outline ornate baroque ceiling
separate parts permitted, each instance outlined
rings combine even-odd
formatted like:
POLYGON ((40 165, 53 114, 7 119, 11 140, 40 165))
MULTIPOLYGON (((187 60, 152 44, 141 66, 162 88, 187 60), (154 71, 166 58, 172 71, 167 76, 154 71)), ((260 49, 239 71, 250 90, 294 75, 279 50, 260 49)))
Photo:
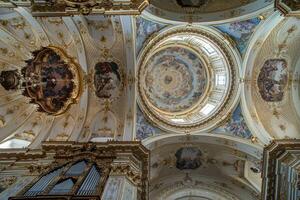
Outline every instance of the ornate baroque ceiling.
POLYGON ((204 131, 211 129, 227 115, 226 113, 230 112, 236 99, 238 90, 238 79, 240 59, 236 51, 224 42, 225 38, 212 29, 202 27, 196 28, 191 28, 182 26, 162 31, 151 41, 140 55, 138 62, 140 66, 138 72, 138 80, 139 104, 151 121, 163 129, 180 133, 189 132, 204 131))
POLYGON ((24 7, 0 13, 0 42, 1 88, 1 133, 2 147, 22 147, 30 144, 30 148, 38 147, 41 141, 48 140, 56 140, 60 141, 73 140, 87 141, 91 140, 96 141, 126 137, 132 138, 133 111, 130 105, 126 106, 126 100, 134 91, 132 85, 133 68, 126 67, 127 61, 124 46, 127 42, 122 38, 128 34, 127 41, 132 35, 131 30, 123 30, 123 23, 126 18, 114 17, 110 18, 90 16, 81 16, 61 18, 57 17, 43 18, 33 18, 24 7), (132 127, 128 137, 123 134, 125 129, 132 127), (125 124, 127 118, 132 119, 125 124))
POLYGON ((299 63, 299 41, 300 32, 299 19, 293 17, 285 18, 273 8, 273 1, 266 0, 240 1, 233 1, 229 4, 219 0, 161 1, 153 0, 143 13, 139 17, 125 16, 80 15, 58 17, 33 17, 29 8, 18 7, 12 8, 0 8, 0 148, 40 148, 42 141, 64 141, 97 142, 112 140, 140 140, 151 151, 150 192, 152 199, 246 199, 257 199, 260 192, 261 184, 260 172, 263 146, 275 138, 299 138, 300 120, 299 63))

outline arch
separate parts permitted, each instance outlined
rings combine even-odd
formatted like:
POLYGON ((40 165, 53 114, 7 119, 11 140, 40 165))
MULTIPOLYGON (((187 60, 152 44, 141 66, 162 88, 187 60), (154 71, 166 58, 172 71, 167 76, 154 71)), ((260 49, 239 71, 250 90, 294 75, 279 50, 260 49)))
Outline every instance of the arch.
POLYGON ((206 200, 217 200, 215 199, 222 200, 238 200, 238 198, 231 194, 230 193, 218 188, 213 188, 209 186, 188 187, 186 187, 182 186, 184 187, 179 187, 164 194, 159 200, 180 200, 185 198, 189 199, 189 197, 193 197, 206 200))
POLYGON ((150 150, 154 150, 152 149, 158 148, 163 145, 170 144, 175 144, 179 142, 183 142, 189 140, 187 141, 198 143, 203 143, 219 145, 228 147, 242 152, 252 156, 258 159, 262 159, 263 146, 256 144, 251 143, 247 140, 240 138, 223 135, 218 135, 207 133, 202 133, 200 134, 187 135, 183 134, 167 134, 161 135, 154 137, 148 138, 142 141, 143 145, 147 147, 150 150))

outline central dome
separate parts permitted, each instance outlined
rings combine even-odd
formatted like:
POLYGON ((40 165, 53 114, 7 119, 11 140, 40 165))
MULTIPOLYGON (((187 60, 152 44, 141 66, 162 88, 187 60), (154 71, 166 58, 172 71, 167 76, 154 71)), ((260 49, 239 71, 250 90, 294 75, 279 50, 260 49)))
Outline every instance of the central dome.
POLYGON ((155 107, 163 111, 171 113, 178 112, 192 108, 202 97, 207 87, 207 73, 203 63, 196 52, 184 46, 170 46, 159 50, 147 61, 147 70, 146 72, 144 89, 148 99, 155 107))
POLYGON ((152 123, 167 131, 180 133, 206 131, 213 128, 219 123, 226 118, 233 108, 237 100, 238 82, 238 67, 240 63, 240 58, 236 52, 232 48, 227 40, 215 30, 204 27, 193 27, 179 26, 173 28, 162 30, 156 37, 152 38, 139 56, 138 83, 138 102, 141 109, 152 123))

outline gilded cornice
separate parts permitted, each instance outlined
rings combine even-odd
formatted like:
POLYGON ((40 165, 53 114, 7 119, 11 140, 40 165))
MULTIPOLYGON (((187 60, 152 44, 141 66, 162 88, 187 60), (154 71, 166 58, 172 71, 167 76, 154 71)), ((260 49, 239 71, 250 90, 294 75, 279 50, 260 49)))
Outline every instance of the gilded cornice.
POLYGON ((32 1, 12 1, 8 0, 6 1, 0 1, 0 7, 12 8, 17 7, 31 7, 31 12, 33 16, 69 16, 82 14, 83 15, 95 14, 112 15, 140 15, 141 13, 149 4, 148 0, 132 0, 128 1, 114 0, 102 0, 98 1, 88 0, 78 0, 80 1, 72 0, 59 0, 47 1, 49 0, 41 1, 34 0, 32 1))

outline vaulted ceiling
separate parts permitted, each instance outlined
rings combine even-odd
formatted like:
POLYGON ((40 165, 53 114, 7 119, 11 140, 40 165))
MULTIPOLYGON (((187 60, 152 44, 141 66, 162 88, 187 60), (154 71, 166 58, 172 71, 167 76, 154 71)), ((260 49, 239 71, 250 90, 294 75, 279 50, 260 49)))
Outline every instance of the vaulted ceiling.
POLYGON ((110 140, 139 140, 152 151, 151 164, 150 195, 155 199, 257 199, 261 186, 260 172, 263 146, 277 138, 299 138, 300 126, 299 58, 300 24, 297 18, 285 18, 275 11, 273 1, 234 1, 230 4, 219 1, 185 1, 186 5, 181 5, 183 1, 159 1, 153 0, 141 16, 120 16, 80 15, 60 17, 33 17, 28 8, 0 9, 0 72, 0 148, 40 148, 41 141, 63 141, 98 142, 110 140), (203 191, 207 191, 207 196, 203 196, 203 191))

